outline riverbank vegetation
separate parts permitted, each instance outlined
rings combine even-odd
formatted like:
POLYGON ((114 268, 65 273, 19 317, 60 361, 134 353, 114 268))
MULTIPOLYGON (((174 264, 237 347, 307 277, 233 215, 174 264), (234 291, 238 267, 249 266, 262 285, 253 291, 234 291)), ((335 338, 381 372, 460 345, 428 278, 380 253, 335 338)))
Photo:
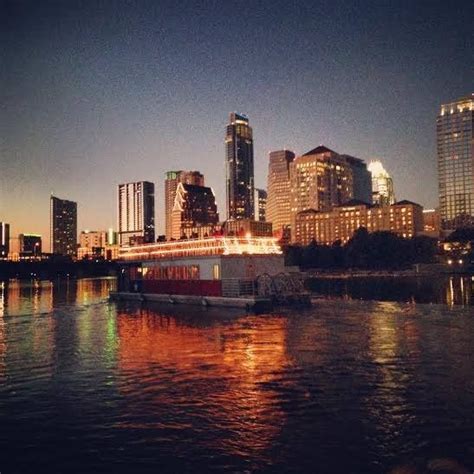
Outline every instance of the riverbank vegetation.
POLYGON ((314 241, 306 246, 298 246, 290 245, 285 248, 286 265, 297 265, 304 269, 311 268, 325 268, 344 269, 349 268, 372 269, 399 269, 408 268, 415 263, 435 263, 438 250, 436 239, 423 236, 419 236, 408 239, 400 237, 393 233, 384 231, 370 233, 363 226, 355 232, 353 237, 343 246, 339 240, 330 246, 319 245, 314 241))

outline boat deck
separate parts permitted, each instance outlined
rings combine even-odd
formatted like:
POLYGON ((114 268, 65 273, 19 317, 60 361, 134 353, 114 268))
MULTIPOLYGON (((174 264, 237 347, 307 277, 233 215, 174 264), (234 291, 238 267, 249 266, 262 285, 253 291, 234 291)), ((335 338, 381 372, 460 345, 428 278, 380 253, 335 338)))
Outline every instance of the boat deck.
POLYGON ((136 301, 145 302, 149 301, 170 304, 196 305, 205 306, 241 308, 250 311, 264 311, 271 310, 273 306, 271 298, 255 296, 241 297, 228 297, 206 296, 182 295, 158 294, 126 292, 110 292, 110 299, 117 301, 136 301))

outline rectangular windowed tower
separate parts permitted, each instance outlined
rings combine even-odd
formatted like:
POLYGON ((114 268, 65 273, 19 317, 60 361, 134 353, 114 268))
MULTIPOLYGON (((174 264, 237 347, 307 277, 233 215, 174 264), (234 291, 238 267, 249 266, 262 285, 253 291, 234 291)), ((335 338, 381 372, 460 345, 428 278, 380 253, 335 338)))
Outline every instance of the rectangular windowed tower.
POLYGON ((254 168, 253 145, 253 134, 247 117, 236 113, 230 113, 230 123, 227 125, 225 142, 226 144, 226 186, 227 208, 227 218, 230 220, 247 219, 254 219, 255 212, 254 207, 254 168))
POLYGON ((145 181, 122 184, 118 185, 118 233, 120 246, 129 245, 134 245, 146 243, 153 243, 155 239, 154 210, 154 184, 150 182, 145 181))
POLYGON ((437 118, 437 144, 438 164, 439 198, 441 222, 441 227, 446 233, 461 227, 474 225, 474 147, 473 138, 474 106, 474 93, 470 96, 452 103, 442 104, 440 113, 437 118))

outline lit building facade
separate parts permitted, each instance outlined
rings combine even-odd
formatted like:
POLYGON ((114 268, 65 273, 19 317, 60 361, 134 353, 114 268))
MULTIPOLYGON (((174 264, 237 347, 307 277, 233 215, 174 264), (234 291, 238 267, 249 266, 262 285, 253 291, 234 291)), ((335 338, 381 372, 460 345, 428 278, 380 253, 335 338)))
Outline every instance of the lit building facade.
POLYGON ((257 221, 252 219, 242 219, 240 220, 230 220, 226 221, 223 225, 223 231, 224 235, 229 236, 238 236, 243 237, 247 236, 258 237, 270 237, 273 235, 272 230, 272 222, 257 221))
POLYGON ((470 96, 452 103, 442 105, 440 113, 437 118, 437 144, 438 164, 439 198, 442 231, 448 232, 461 227, 474 225, 474 146, 473 142, 474 118, 474 93, 470 96))
POLYGON ((338 240, 343 244, 347 243, 357 229, 364 226, 369 232, 382 231, 389 231, 405 238, 414 237, 423 231, 423 208, 418 204, 408 201, 402 201, 390 206, 376 206, 368 205, 359 201, 353 201, 343 206, 333 208, 330 212, 323 212, 310 209, 301 212, 297 215, 295 231, 295 242, 302 245, 307 245, 314 240, 321 245, 331 245, 338 240))
POLYGON ((19 251, 21 257, 37 257, 41 256, 42 252, 42 239, 41 235, 35 234, 25 234, 19 234, 19 244, 20 248, 19 251))
POLYGON ((255 220, 265 222, 266 220, 267 195, 267 190, 255 188, 254 205, 255 203, 255 220))
MULTIPOLYGON (((329 211, 332 207, 340 205, 352 199, 353 195, 353 185, 352 170, 345 158, 324 146, 320 146, 294 159, 290 165, 291 203, 292 229, 294 229, 297 213, 309 209, 321 211, 329 211)), ((297 237, 292 237, 293 242, 297 237)))
POLYGON ((368 169, 372 177, 372 203, 378 205, 391 205, 396 202, 394 190, 393 180, 380 161, 376 160, 369 163, 368 169))
POLYGON ((361 201, 371 205, 372 202, 372 176, 367 167, 367 164, 361 159, 348 155, 341 155, 347 162, 351 169, 352 173, 353 199, 361 201))
POLYGON ((109 260, 113 260, 118 258, 119 250, 119 246, 117 242, 117 233, 110 229, 107 231, 92 231, 86 230, 81 232, 79 238, 78 259, 91 258, 101 258, 109 260))
POLYGON ((172 214, 175 202, 177 188, 179 183, 200 186, 204 186, 204 176, 198 171, 191 171, 180 170, 176 171, 169 171, 165 173, 165 236, 168 241, 172 238, 173 220, 172 222, 173 216, 172 214))
POLYGON ((267 186, 268 194, 267 198, 266 217, 267 222, 271 222, 273 227, 274 234, 283 234, 285 229, 288 230, 291 226, 290 165, 294 161, 295 155, 292 151, 286 150, 273 151, 269 154, 268 177, 267 186))
POLYGON ((118 233, 120 246, 133 245, 148 243, 153 243, 155 239, 155 231, 154 184, 146 181, 137 182, 122 184, 118 185, 118 233))
POLYGON ((198 227, 205 227, 210 229, 218 223, 219 219, 213 190, 209 187, 179 183, 176 190, 174 206, 172 212, 172 221, 171 238, 176 239, 198 237, 199 235, 198 227))
POLYGON ((438 209, 424 209, 423 212, 423 234, 430 237, 436 238, 440 238, 440 215, 438 209))
POLYGON ((254 165, 253 142, 253 133, 246 116, 235 113, 230 113, 230 122, 226 128, 226 135, 225 139, 226 151, 226 185, 227 219, 235 220, 242 219, 253 219, 255 214, 254 203, 254 165))
POLYGON ((110 245, 117 245, 118 243, 118 233, 111 228, 109 228, 107 232, 107 244, 110 245))
POLYGON ((0 222, 0 259, 7 259, 10 252, 10 226, 9 224, 4 222, 0 222))
POLYGON ((61 255, 75 257, 77 250, 77 203, 72 201, 61 199, 51 195, 50 202, 50 225, 51 247, 51 253, 61 255))

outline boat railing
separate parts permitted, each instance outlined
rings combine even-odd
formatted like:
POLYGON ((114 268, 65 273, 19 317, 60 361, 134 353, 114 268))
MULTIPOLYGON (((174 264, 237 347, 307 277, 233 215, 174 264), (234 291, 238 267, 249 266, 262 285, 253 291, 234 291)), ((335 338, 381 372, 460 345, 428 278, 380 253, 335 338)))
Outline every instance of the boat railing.
POLYGON ((256 287, 255 280, 251 278, 226 278, 222 280, 222 295, 226 297, 237 297, 252 296, 256 296, 256 287))

